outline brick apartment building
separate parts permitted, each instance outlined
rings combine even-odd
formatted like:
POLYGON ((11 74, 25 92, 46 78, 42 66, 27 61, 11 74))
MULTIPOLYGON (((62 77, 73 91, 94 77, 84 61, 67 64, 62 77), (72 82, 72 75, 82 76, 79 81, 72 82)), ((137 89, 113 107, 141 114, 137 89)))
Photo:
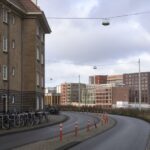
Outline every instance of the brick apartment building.
POLYGON ((125 87, 112 87, 112 104, 115 105, 118 103, 116 102, 123 102, 121 103, 127 102, 128 104, 129 100, 129 89, 131 88, 125 87))
POLYGON ((95 76, 90 76, 89 79, 89 84, 106 84, 107 82, 107 75, 93 75, 95 76))
POLYGON ((45 73, 45 63, 44 65, 45 57, 44 59, 45 53, 45 34, 51 32, 49 25, 43 12, 30 0, 1 0, 0 3, 0 64, 0 111, 11 111, 15 110, 19 111, 32 110, 38 110, 43 108, 44 91, 45 73))
POLYGON ((85 90, 86 85, 81 83, 80 84, 78 83, 65 83, 61 84, 61 91, 60 104, 67 105, 67 104, 78 103, 80 100, 81 102, 81 92, 84 88, 85 90))
MULTIPOLYGON (((139 101, 139 73, 129 73, 131 74, 124 74, 123 77, 123 81, 125 85, 125 86, 130 88, 130 94, 129 101, 132 103, 138 103, 139 101)), ((150 72, 142 72, 140 73, 141 75, 141 102, 143 103, 150 104, 150 72)))

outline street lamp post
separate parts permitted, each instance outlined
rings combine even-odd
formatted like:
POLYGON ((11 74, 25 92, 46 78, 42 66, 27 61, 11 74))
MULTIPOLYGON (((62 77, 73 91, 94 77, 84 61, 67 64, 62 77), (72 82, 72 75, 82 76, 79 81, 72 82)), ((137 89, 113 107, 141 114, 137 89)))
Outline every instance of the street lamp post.
POLYGON ((80 81, 80 74, 79 77, 79 85, 78 86, 79 90, 78 88, 79 92, 78 94, 79 100, 79 108, 80 106, 81 95, 80 90, 81 92, 80 81))
MULTIPOLYGON (((96 75, 94 75, 94 103, 95 105, 96 97, 96 75)), ((94 66, 93 69, 96 70, 97 68, 97 66, 94 66)))
POLYGON ((140 58, 138 62, 139 70, 139 109, 141 112, 141 71, 140 60, 140 58))

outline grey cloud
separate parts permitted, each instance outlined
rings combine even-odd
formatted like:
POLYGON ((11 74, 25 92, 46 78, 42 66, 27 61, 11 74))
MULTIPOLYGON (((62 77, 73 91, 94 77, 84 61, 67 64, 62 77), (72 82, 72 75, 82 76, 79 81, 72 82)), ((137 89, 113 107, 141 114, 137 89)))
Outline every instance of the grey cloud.
MULTIPOLYGON (((110 26, 106 27, 101 25, 102 20, 49 20, 49 23, 52 29, 52 34, 47 36, 46 37, 46 64, 48 65, 54 62, 61 62, 65 64, 65 62, 71 62, 72 64, 76 64, 80 66, 84 65, 98 64, 102 64, 116 62, 121 59, 125 61, 129 58, 135 58, 140 56, 144 53, 150 54, 150 23, 149 18, 150 14, 143 14, 145 15, 132 16, 114 19, 110 19, 110 26)), ((92 5, 92 0, 87 2, 87 0, 39 0, 40 7, 44 9, 47 17, 78 17, 86 15, 85 17, 106 17, 132 13, 145 11, 150 10, 150 0, 94 0, 92 5), (91 2, 92 7, 89 7, 91 2), (78 8, 78 5, 81 6, 81 8, 78 8)), ((112 68, 111 69, 112 72, 119 72, 121 67, 112 68)), ((55 69, 55 72, 52 68, 48 68, 53 72, 53 75, 60 74, 55 69)), ((69 74, 64 72, 63 80, 65 80, 65 75, 68 79, 69 74)), ((75 67, 68 65, 68 69, 72 70, 71 69, 75 67)), ((56 68, 60 66, 59 64, 55 64, 56 68)), ((74 72, 70 72, 71 76, 74 72)), ((127 66, 126 71, 126 72, 128 68, 127 66)))
POLYGON ((97 61, 102 61, 112 59, 118 59, 121 57, 126 57, 128 56, 137 54, 142 51, 148 51, 149 49, 150 43, 148 39, 143 39, 145 35, 141 35, 142 33, 138 30, 140 29, 132 29, 131 27, 127 27, 130 29, 125 29, 126 23, 123 27, 119 26, 113 27, 108 28, 103 31, 99 27, 90 31, 87 30, 83 31, 78 30, 74 32, 73 30, 74 28, 67 33, 63 35, 63 34, 59 35, 55 40, 51 39, 50 39, 48 43, 48 46, 52 51, 53 52, 48 54, 49 58, 51 58, 51 54, 53 53, 54 58, 60 60, 67 60, 72 61, 75 63, 91 63, 97 61))

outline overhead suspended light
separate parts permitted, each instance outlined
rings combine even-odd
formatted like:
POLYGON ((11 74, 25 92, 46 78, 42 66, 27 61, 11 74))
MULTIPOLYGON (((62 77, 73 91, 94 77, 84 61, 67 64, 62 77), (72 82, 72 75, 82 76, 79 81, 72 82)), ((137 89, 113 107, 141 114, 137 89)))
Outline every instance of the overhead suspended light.
POLYGON ((103 20, 102 23, 103 26, 109 26, 110 24, 109 20, 107 18, 103 20))
POLYGON ((97 69, 97 66, 93 66, 93 69, 97 69))

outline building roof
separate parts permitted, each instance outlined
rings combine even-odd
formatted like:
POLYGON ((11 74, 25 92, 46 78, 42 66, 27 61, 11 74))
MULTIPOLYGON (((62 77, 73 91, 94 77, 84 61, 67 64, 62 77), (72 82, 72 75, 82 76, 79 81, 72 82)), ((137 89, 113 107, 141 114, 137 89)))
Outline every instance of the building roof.
POLYGON ((24 8, 22 4, 21 5, 20 1, 16 0, 7 0, 10 2, 14 4, 18 7, 24 10, 24 8))
POLYGON ((15 8, 20 10, 27 15, 36 15, 40 15, 40 17, 38 16, 38 18, 42 20, 44 28, 46 29, 46 31, 45 29, 46 33, 50 33, 51 31, 51 30, 48 23, 44 13, 37 5, 32 2, 32 0, 7 0, 7 2, 15 7, 15 8))
POLYGON ((27 12, 41 12, 41 9, 30 0, 19 0, 20 2, 23 6, 27 12))
POLYGON ((10 2, 14 4, 22 9, 27 12, 42 12, 40 8, 31 1, 33 0, 8 0, 8 2, 10 2))

